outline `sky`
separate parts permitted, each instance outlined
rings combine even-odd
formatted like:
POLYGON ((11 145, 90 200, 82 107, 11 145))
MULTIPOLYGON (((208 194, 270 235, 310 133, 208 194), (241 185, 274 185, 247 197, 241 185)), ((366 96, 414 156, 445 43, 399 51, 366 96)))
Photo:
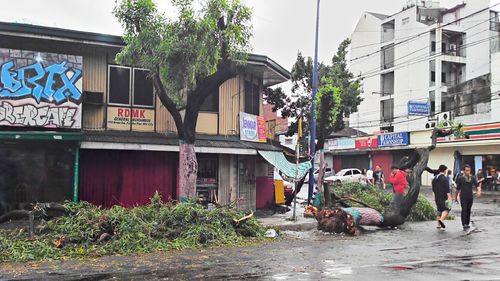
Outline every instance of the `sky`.
MULTIPOLYGON (((252 39, 253 53, 266 55, 290 70, 299 51, 308 56, 313 56, 314 50, 314 36, 316 5, 316 1, 312 0, 241 0, 253 9, 253 19, 254 35, 252 39)), ((0 21, 9 22, 17 22, 117 35, 121 35, 121 27, 112 14, 116 0, 0 0, 0 21)), ((348 1, 334 0, 322 0, 320 6, 319 61, 329 62, 336 51, 339 43, 350 35, 363 11, 368 11, 385 14, 393 14, 401 10, 408 0, 352 0, 348 1)), ((156 0, 160 10, 168 13, 169 9, 168 0, 156 0)), ((442 5, 450 6, 462 0, 441 0, 442 5)))

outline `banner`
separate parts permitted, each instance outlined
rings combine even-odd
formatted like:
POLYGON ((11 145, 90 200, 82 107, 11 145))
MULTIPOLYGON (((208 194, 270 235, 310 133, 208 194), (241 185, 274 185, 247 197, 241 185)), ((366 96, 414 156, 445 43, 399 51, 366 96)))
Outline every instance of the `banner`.
POLYGON ((328 147, 327 145, 328 150, 332 150, 349 149, 354 149, 355 147, 355 138, 338 138, 334 139, 328 139, 328 147))
POLYGON ((83 64, 81 56, 68 55, 24 50, 0 48, 0 126, 41 127, 48 128, 81 129, 82 97, 82 72, 83 64))
POLYGON ((401 132, 399 133, 393 133, 383 134, 379 135, 378 142, 378 146, 381 147, 400 146, 409 145, 409 133, 407 132, 401 132))
POLYGON ((266 123, 264 117, 250 114, 242 112, 240 112, 240 139, 244 141, 261 142, 265 143, 267 141, 266 134, 266 123))
POLYGON ((358 149, 364 149, 377 148, 378 146, 378 137, 376 136, 370 136, 368 137, 364 137, 356 138, 355 141, 355 148, 358 149))

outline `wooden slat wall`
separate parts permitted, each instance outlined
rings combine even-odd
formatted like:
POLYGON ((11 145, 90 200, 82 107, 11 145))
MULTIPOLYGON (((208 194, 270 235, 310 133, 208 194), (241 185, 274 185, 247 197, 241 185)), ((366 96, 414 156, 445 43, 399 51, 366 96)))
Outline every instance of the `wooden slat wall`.
POLYGON ((239 129, 238 121, 238 116, 240 109, 239 103, 241 99, 239 94, 240 90, 240 77, 235 77, 225 82, 219 89, 219 133, 222 135, 232 135, 234 130, 235 131, 239 129))
MULTIPOLYGON (((105 103, 107 99, 107 72, 106 53, 104 49, 101 49, 89 47, 83 56, 83 91, 100 92, 104 93, 103 98, 103 102, 105 103)), ((82 125, 84 129, 93 130, 102 130, 106 127, 104 126, 105 118, 105 106, 87 105, 83 104, 83 118, 82 125)))
POLYGON ((219 204, 226 205, 231 202, 231 189, 232 183, 231 178, 234 172, 231 168, 232 168, 231 161, 232 156, 230 155, 220 154, 218 164, 219 162, 218 173, 218 196, 219 204))
POLYGON ((167 110, 161 103, 160 99, 157 96, 156 101, 156 131, 161 133, 172 132, 177 132, 174 120, 170 113, 167 110))

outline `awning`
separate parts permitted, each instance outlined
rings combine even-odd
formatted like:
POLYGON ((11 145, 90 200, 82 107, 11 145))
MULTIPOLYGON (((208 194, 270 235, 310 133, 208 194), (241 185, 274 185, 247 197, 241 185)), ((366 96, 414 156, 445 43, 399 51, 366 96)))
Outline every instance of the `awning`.
POLYGON ((65 132, 43 131, 0 131, 0 139, 17 140, 44 140, 51 141, 49 140, 58 141, 80 141, 82 138, 82 132, 65 132))
POLYGON ((283 152, 277 151, 264 151, 258 150, 259 154, 268 162, 275 167, 284 174, 291 180, 297 181, 299 179, 305 176, 305 175, 312 166, 310 161, 299 163, 298 167, 295 163, 289 162, 284 156, 283 152), (298 176, 297 173, 297 167, 298 169, 298 176))

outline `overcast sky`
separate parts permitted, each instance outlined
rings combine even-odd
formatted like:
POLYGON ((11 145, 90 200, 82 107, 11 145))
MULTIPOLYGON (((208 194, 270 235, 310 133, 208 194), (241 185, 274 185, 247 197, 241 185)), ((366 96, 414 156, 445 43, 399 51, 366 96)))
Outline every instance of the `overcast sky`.
MULTIPOLYGON (((287 69, 291 69, 299 50, 305 55, 312 56, 314 45, 314 32, 316 0, 242 0, 248 5, 253 7, 253 13, 254 36, 252 40, 253 52, 269 56, 287 69)), ((116 0, 0 0, 0 21, 29 23, 33 24, 119 35, 121 34, 121 27, 111 13, 116 0)), ((350 35, 363 11, 368 11, 386 14, 392 14, 401 10, 407 0, 352 0, 348 1, 332 0, 322 0, 321 4, 320 23, 319 56, 320 61, 329 61, 341 41, 350 35)), ((166 11, 168 7, 168 0, 156 0, 161 10, 166 11)), ((442 5, 448 6, 462 2, 461 0, 441 0, 442 5)))

